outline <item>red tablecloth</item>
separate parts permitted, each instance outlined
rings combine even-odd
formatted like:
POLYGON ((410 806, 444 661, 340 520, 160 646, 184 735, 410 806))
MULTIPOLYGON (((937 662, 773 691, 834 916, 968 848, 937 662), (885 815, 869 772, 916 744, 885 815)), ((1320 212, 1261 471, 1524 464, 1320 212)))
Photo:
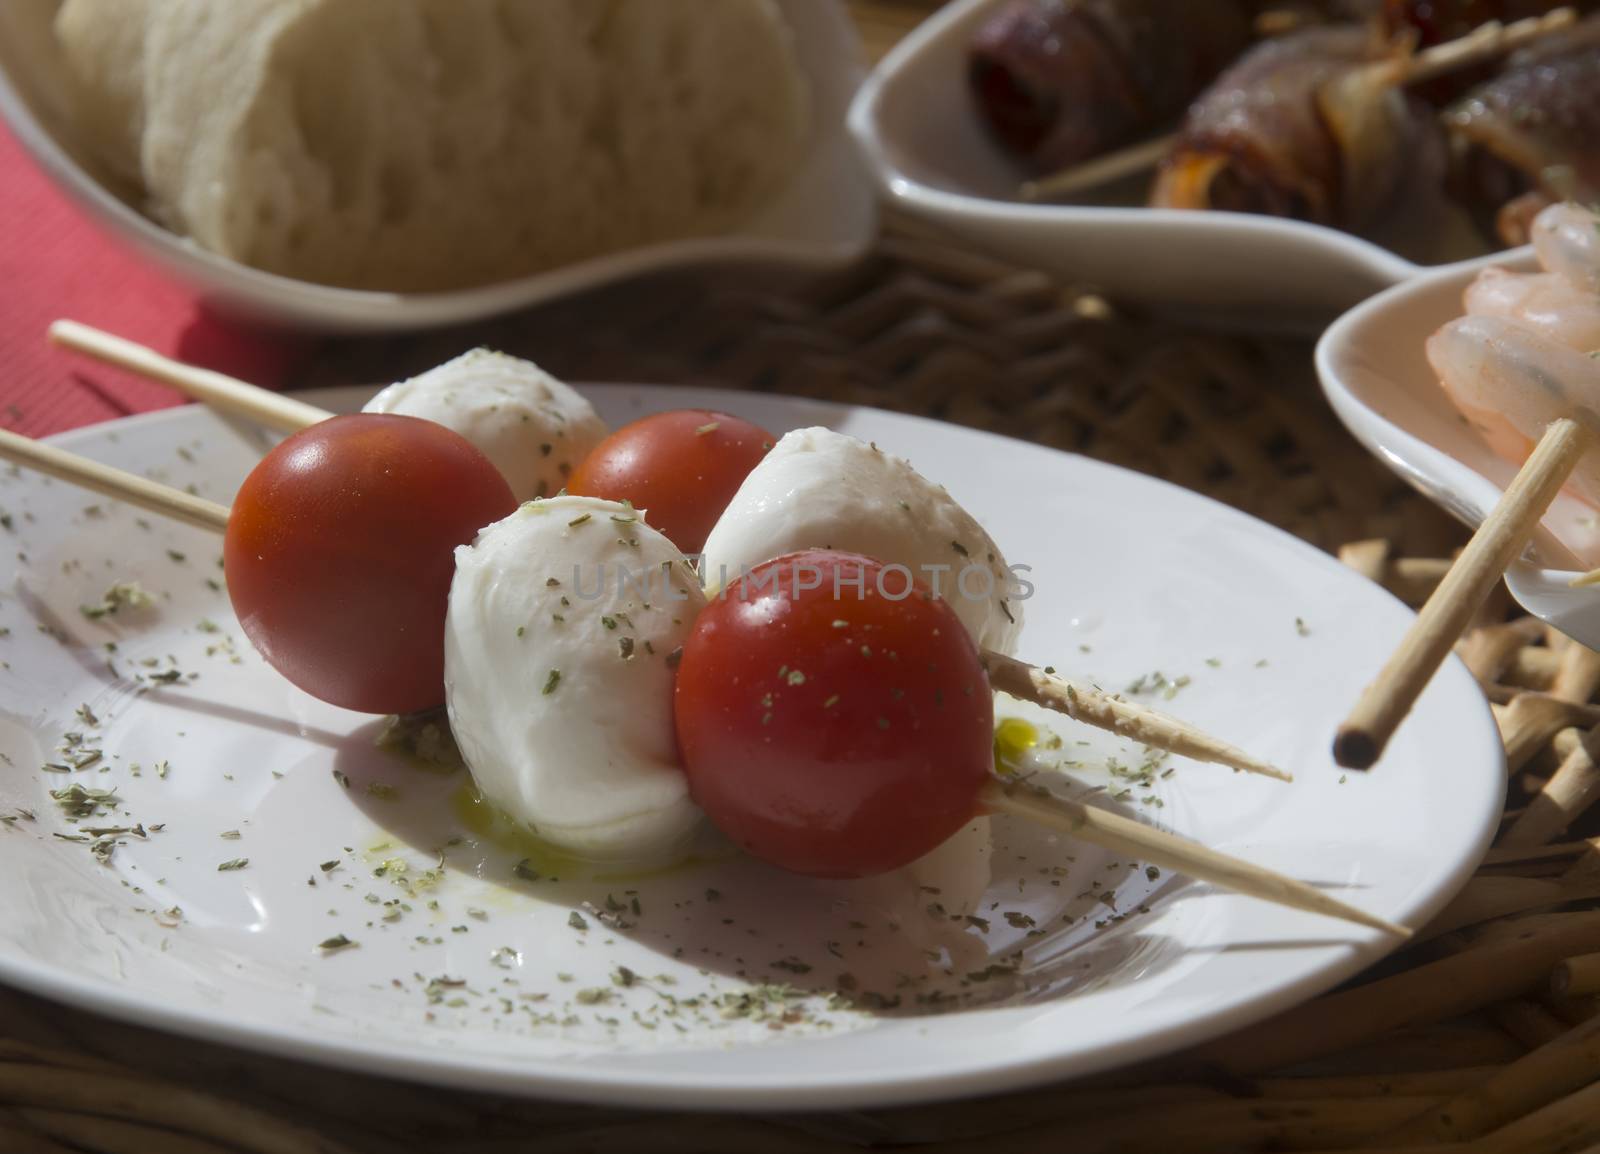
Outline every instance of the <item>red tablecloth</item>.
POLYGON ((254 333, 199 310, 193 293, 150 267, 81 214, 31 161, 11 134, 0 125, 0 425, 33 437, 181 402, 173 391, 49 346, 43 338, 47 324, 57 317, 71 317, 151 346, 164 353, 268 386, 280 385, 294 352, 291 341, 254 333))

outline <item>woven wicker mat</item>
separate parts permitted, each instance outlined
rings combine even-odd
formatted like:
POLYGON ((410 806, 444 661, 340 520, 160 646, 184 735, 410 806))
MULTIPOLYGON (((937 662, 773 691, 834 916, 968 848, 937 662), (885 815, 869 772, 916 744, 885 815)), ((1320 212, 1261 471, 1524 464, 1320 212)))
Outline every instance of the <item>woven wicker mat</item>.
MULTIPOLYGON (((1600 792, 1592 750, 1600 751, 1600 655, 1512 618, 1502 594, 1461 647, 1496 703, 1513 768, 1505 829, 1491 858, 1419 942, 1349 987, 1197 1051, 1111 1077, 986 1100, 880 1112, 786 1118, 642 1114, 421 1089, 164 1036, 0 989, 0 1152, 144 1154, 610 1151, 810 1152, 906 1143, 940 1151, 1166 1152, 1410 1147, 1431 1141, 1475 1139, 1450 1148, 1495 1154, 1585 1149, 1600 1139, 1600 1003, 1588 992, 1600 943, 1600 858, 1586 841, 1585 808, 1600 792), (1573 987, 1555 994, 1551 975, 1570 957, 1573 987)), ((802 281, 746 272, 682 276, 619 288, 482 328, 408 340, 329 345, 307 383, 385 379, 432 364, 478 340, 529 354, 571 378, 688 382, 812 395, 917 412, 1046 442, 1172 479, 1230 502, 1320 544, 1414 603, 1427 595, 1461 533, 1357 448, 1319 401, 1305 343, 1245 340, 1182 331, 1126 314, 1101 298, 894 228, 868 260, 842 274, 802 281)))

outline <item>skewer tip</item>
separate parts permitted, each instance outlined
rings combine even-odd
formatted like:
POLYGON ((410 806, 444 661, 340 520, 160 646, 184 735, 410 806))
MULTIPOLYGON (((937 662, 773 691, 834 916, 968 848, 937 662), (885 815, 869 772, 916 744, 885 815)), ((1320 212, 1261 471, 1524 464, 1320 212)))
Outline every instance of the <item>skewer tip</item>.
POLYGON ((1414 936, 1414 932, 1411 928, 1404 925, 1374 917, 1367 923, 1377 929, 1403 941, 1408 941, 1414 936))
POLYGON ((1381 755, 1382 749, 1371 733, 1363 728, 1347 725, 1339 727, 1333 743, 1333 758, 1340 767, 1362 771, 1371 769, 1381 755))

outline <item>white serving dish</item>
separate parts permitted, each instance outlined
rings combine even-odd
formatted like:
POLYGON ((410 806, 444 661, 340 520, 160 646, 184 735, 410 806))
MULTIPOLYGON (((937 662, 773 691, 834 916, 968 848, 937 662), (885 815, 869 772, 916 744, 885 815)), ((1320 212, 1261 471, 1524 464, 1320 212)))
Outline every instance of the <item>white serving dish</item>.
MULTIPOLYGON (((1252 1023, 1347 979, 1396 944, 1376 932, 1191 884, 1000 817, 988 874, 976 873, 982 927, 927 910, 932 898, 900 874, 862 882, 808 881, 729 855, 646 876, 518 880, 512 868, 527 851, 482 835, 458 810, 463 778, 426 773, 373 748, 380 720, 326 706, 289 687, 248 648, 221 589, 217 538, 29 474, 0 471, 0 505, 9 515, 0 575, 0 966, 0 980, 68 1003, 168 1030, 317 1062, 458 1087, 655 1108, 840 1109, 998 1092, 1154 1057, 1252 1023), (92 824, 165 823, 99 863, 45 792, 73 780, 118 790, 123 809, 92 824), (672 997, 737 995, 755 981, 809 989, 804 1018, 779 1030, 711 1008, 660 1017, 672 997), (41 771, 68 729, 98 734, 105 756, 75 775, 41 771), (90 620, 79 608, 130 577, 157 598, 152 610, 90 620), (828 1008, 825 996, 844 971, 903 1004, 874 1014, 828 1008), (342 932, 359 944, 323 957, 317 943, 342 932), (442 861, 442 874, 412 898, 404 889, 442 861), (618 965, 648 979, 629 989, 613 984, 618 965), (601 922, 611 894, 628 925, 601 922), (1019 949, 1020 965, 975 978, 1019 949)), ((1020 656, 1120 689, 1156 668, 1193 678, 1176 696, 1145 699, 1297 773, 1291 785, 1176 759, 1137 816, 1321 886, 1373 913, 1417 927, 1436 913, 1473 871, 1502 810, 1502 744, 1480 692, 1460 661, 1447 662, 1390 748, 1381 773, 1345 775, 1330 761, 1328 735, 1413 618, 1397 601, 1318 550, 1235 510, 1157 480, 1031 444, 905 415, 766 395, 614 385, 585 388, 610 423, 681 405, 726 409, 775 431, 823 423, 910 457, 966 505, 1033 582, 1020 656)), ((76 431, 56 439, 73 450, 227 501, 268 440, 192 405, 76 431)), ((1122 788, 1102 759, 1141 760, 1126 744, 1002 698, 999 716, 1031 716, 1063 736, 1078 786, 1122 788)), ((348 410, 366 398, 349 388, 314 400, 348 410)))
POLYGON ((861 87, 850 110, 850 130, 890 205, 1000 257, 1099 287, 1115 299, 1160 309, 1199 322, 1261 329, 1317 330, 1336 314, 1377 291, 1417 275, 1424 267, 1366 240, 1324 226, 1237 213, 1019 203, 1014 196, 1026 173, 986 135, 966 87, 966 52, 974 30, 1002 0, 955 0, 924 22, 886 56, 861 87))
POLYGON ((301 329, 350 332, 400 331, 472 321, 519 309, 640 274, 691 265, 768 263, 821 268, 846 263, 864 251, 876 233, 875 193, 847 138, 844 116, 864 70, 859 40, 840 0, 776 0, 794 33, 797 52, 813 96, 813 135, 808 155, 785 192, 737 232, 634 249, 502 283, 448 292, 407 294, 351 290, 304 282, 250 268, 204 250, 153 221, 98 177, 94 164, 78 145, 57 84, 62 69, 47 24, 54 0, 19 0, 0 5, 0 113, 35 160, 94 222, 182 282, 190 284, 216 309, 258 322, 301 329))
MULTIPOLYGON (((1343 423, 1379 459, 1440 506, 1471 527, 1480 523, 1499 499, 1517 468, 1493 454, 1450 404, 1426 359, 1423 342, 1442 324, 1464 314, 1461 294, 1482 269, 1497 265, 1520 271, 1539 270, 1531 249, 1527 248, 1440 268, 1360 304, 1329 327, 1316 348, 1316 365, 1324 392, 1343 423)), ((1506 572, 1509 591, 1527 610, 1582 643, 1600 649, 1600 590, 1569 587, 1570 579, 1591 567, 1584 558, 1600 558, 1600 513, 1585 503, 1563 492, 1547 512, 1527 554, 1506 572)))

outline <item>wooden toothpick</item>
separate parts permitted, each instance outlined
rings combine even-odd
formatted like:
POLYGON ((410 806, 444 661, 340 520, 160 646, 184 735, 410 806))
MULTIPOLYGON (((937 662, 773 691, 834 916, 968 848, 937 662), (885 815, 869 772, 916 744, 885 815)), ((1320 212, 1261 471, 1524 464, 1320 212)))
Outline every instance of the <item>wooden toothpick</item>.
POLYGON ((1500 499, 1435 590, 1387 663, 1337 731, 1332 750, 1339 766, 1365 770, 1375 764, 1394 733, 1504 571, 1525 546, 1541 518, 1590 441, 1589 433, 1573 419, 1561 418, 1552 423, 1500 499))

